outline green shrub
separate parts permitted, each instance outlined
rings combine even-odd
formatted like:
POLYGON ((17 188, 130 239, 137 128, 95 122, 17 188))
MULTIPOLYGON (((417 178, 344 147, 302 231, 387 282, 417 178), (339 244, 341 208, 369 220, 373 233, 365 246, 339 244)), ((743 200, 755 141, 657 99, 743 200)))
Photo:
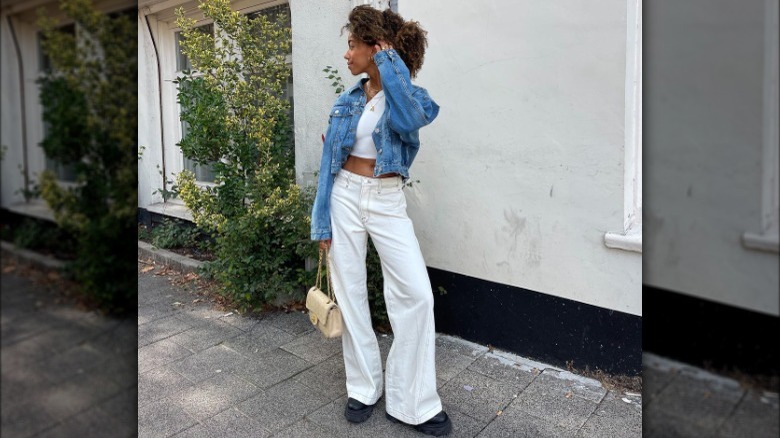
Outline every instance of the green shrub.
POLYGON ((41 10, 37 23, 43 32, 42 49, 51 61, 52 69, 46 72, 40 80, 40 96, 47 133, 41 144, 47 156, 64 165, 73 165, 77 176, 75 187, 61 187, 52 171, 43 172, 40 179, 40 194, 53 211, 58 224, 78 238, 77 257, 70 268, 85 293, 106 310, 118 314, 132 313, 137 307, 137 272, 133 258, 137 251, 134 236, 136 232, 137 193, 137 26, 125 14, 112 18, 96 11, 89 0, 60 0, 60 8, 67 17, 75 21, 78 27, 77 37, 57 30, 57 22, 41 10))
POLYGON ((190 225, 186 225, 179 221, 166 218, 161 225, 154 227, 151 231, 149 237, 152 244, 159 248, 190 248, 198 246, 198 239, 200 232, 197 228, 190 225))
POLYGON ((24 218, 12 232, 12 241, 15 246, 35 250, 45 249, 55 252, 72 252, 74 248, 73 238, 53 223, 45 223, 39 220, 24 218))
POLYGON ((194 20, 185 18, 180 8, 177 12, 176 25, 182 29, 182 49, 191 61, 194 71, 187 71, 177 80, 181 117, 190 127, 179 145, 185 156, 200 164, 212 165, 216 186, 198 186, 193 172, 185 171, 177 175, 178 195, 191 211, 196 225, 214 237, 215 260, 206 264, 205 273, 219 281, 224 293, 244 308, 257 307, 281 294, 302 298, 307 286, 313 284, 315 274, 304 270, 305 258, 316 256, 316 245, 309 240, 311 193, 303 190, 295 183, 293 146, 289 107, 284 91, 291 72, 285 58, 290 49, 291 35, 285 16, 273 21, 262 15, 253 20, 231 9, 228 0, 205 0, 198 5, 205 16, 214 20, 221 32, 218 37, 196 30, 194 20))

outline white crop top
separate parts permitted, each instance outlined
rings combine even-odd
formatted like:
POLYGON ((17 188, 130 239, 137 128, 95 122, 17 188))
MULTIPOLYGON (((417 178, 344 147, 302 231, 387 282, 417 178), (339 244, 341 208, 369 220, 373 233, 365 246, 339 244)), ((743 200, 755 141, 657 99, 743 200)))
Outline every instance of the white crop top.
POLYGON ((385 109, 385 95, 381 89, 366 105, 357 125, 355 144, 350 154, 361 158, 376 159, 377 155, 376 147, 372 138, 372 134, 380 117, 383 113, 385 109))

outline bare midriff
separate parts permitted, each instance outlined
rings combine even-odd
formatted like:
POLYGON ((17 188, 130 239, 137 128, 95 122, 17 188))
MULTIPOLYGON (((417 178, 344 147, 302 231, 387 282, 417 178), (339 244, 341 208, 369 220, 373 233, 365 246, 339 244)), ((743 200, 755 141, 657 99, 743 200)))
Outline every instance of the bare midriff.
MULTIPOLYGON (((350 172, 363 176, 370 177, 374 177, 374 171, 376 160, 349 155, 347 160, 342 168, 350 172)), ((397 176, 397 173, 387 173, 378 176, 379 178, 383 178, 397 176)))

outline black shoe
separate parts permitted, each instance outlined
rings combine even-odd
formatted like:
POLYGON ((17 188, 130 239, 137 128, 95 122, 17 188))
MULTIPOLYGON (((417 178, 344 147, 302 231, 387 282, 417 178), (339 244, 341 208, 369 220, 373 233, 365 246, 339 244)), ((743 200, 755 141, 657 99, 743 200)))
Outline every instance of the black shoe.
POLYGON ((441 436, 448 435, 452 430, 452 423, 445 411, 441 411, 432 418, 425 422, 417 425, 412 425, 401 421, 392 416, 388 413, 386 413, 386 418, 393 422, 407 425, 424 434, 434 436, 441 436))
POLYGON ((367 420, 372 414, 375 404, 371 405, 366 405, 355 399, 349 397, 345 409, 345 416, 348 421, 354 423, 361 423, 367 420))

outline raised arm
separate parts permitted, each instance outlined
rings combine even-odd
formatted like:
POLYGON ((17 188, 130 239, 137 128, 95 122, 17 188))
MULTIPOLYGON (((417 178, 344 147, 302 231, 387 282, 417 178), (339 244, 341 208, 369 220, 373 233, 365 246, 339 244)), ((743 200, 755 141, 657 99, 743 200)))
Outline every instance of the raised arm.
POLYGON ((430 123, 435 119, 439 111, 439 107, 430 97, 425 89, 412 84, 409 71, 400 56, 393 48, 378 51, 373 57, 380 73, 381 81, 389 111, 388 116, 388 122, 392 130, 403 134, 413 132, 430 123))

